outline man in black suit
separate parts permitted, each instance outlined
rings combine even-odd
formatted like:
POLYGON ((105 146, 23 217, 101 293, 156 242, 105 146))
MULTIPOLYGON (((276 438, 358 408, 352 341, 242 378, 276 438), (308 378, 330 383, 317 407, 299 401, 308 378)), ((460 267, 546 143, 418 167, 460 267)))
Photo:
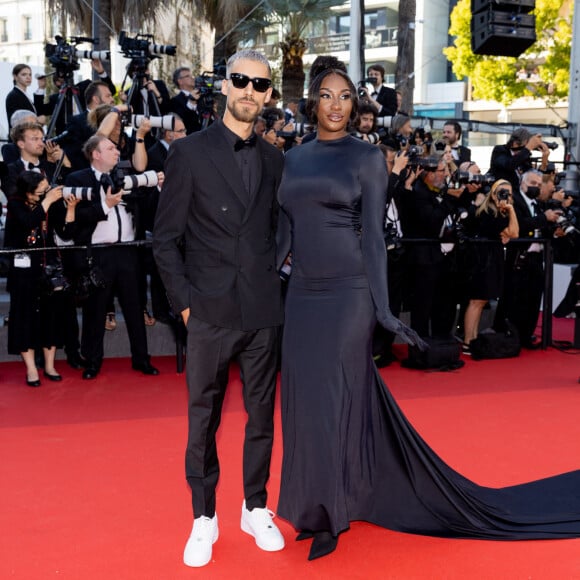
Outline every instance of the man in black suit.
POLYGON ((275 225, 277 221, 276 191, 281 178, 283 155, 253 133, 253 125, 271 91, 271 71, 267 59, 257 51, 245 50, 232 55, 227 66, 227 79, 221 87, 228 100, 224 118, 172 145, 165 165, 166 179, 161 193, 154 231, 153 248, 159 270, 175 312, 180 312, 187 327, 187 380, 189 392, 189 434, 186 455, 186 476, 192 492, 194 524, 184 552, 184 564, 196 567, 203 566, 211 560, 212 545, 218 538, 217 518, 215 514, 215 488, 220 474, 215 441, 231 360, 237 360, 240 366, 247 417, 244 448, 244 502, 242 508, 241 530, 254 536, 258 546, 269 552, 284 548, 284 540, 266 508, 268 478, 273 437, 273 418, 276 378, 278 332, 282 321, 281 282, 275 267, 275 225))
MULTIPOLYGON (((457 301, 455 296, 450 296, 446 288, 445 274, 448 270, 446 261, 451 255, 453 244, 435 244, 426 242, 409 244, 406 249, 411 279, 411 327, 423 337, 449 338, 453 325, 457 301)), ((402 226, 406 238, 441 238, 445 226, 457 210, 457 199, 464 190, 448 190, 446 186, 446 178, 448 174, 447 164, 443 158, 428 158, 422 172, 414 183, 412 193, 408 195, 401 213, 402 226)))
POLYGON ((384 85, 385 70, 383 66, 376 64, 368 67, 367 72, 367 79, 374 79, 374 85, 370 95, 370 102, 377 108, 377 117, 392 116, 397 113, 398 107, 397 94, 395 90, 384 85))
POLYGON ((114 105, 114 100, 113 95, 107 83, 102 81, 94 81, 89 84, 86 89, 84 95, 87 106, 86 110, 72 117, 67 125, 66 129, 68 132, 66 140, 63 146, 71 162, 73 169, 78 170, 89 167, 89 162, 83 153, 83 147, 87 140, 95 133, 95 129, 88 124, 88 113, 101 104, 114 105))
POLYGON ((182 120, 185 125, 187 134, 190 134, 201 129, 201 121, 197 106, 200 95, 199 89, 195 89, 195 79, 190 69, 186 67, 178 67, 173 74, 173 82, 179 91, 170 101, 170 110, 178 115, 182 120))
POLYGON ((94 135, 85 143, 84 151, 92 167, 69 174, 65 182, 67 186, 92 188, 93 194, 92 199, 80 201, 76 208, 76 229, 74 240, 77 245, 107 244, 106 247, 92 248, 91 252, 94 263, 102 272, 105 284, 104 288, 97 288, 83 304, 82 321, 81 352, 86 362, 83 379, 94 379, 99 374, 103 358, 103 343, 108 302, 114 288, 123 312, 130 342, 133 368, 147 375, 158 375, 158 370, 151 365, 147 345, 147 339, 142 309, 138 299, 138 279, 139 261, 136 247, 120 245, 119 242, 133 241, 135 237, 135 226, 132 215, 128 212, 121 191, 114 191, 110 173, 119 161, 119 152, 114 143, 102 135, 94 135))
MULTIPOLYGON (((496 313, 496 326, 501 330, 506 318, 517 328, 522 346, 531 349, 539 346, 532 338, 537 324, 544 285, 544 271, 542 245, 533 241, 531 244, 507 244, 506 252, 504 288, 496 313)), ((519 226, 519 234, 521 238, 532 238, 548 237, 554 229, 549 227, 555 225, 560 215, 559 211, 551 209, 544 209, 538 199, 542 182, 542 172, 532 169, 523 174, 519 188, 513 191, 513 203, 519 226)))
POLYGON ((462 129, 460 124, 454 121, 449 121, 444 124, 442 137, 444 142, 451 147, 451 152, 455 163, 458 167, 463 163, 467 161, 471 161, 471 150, 467 147, 464 146, 459 143, 462 135, 462 129))
POLYGON ((131 97, 130 105, 133 114, 149 116, 154 116, 167 114, 170 110, 170 98, 168 89, 164 81, 160 80, 152 80, 148 69, 142 75, 136 68, 132 61, 128 67, 128 76, 131 77, 136 84, 131 97))
POLYGON ((539 149, 548 148, 542 141, 542 136, 539 134, 532 135, 526 128, 519 128, 514 131, 505 145, 498 145, 493 148, 490 163, 490 171, 496 179, 506 179, 511 183, 513 193, 519 191, 520 179, 523 174, 532 168, 531 159, 532 151, 539 149))

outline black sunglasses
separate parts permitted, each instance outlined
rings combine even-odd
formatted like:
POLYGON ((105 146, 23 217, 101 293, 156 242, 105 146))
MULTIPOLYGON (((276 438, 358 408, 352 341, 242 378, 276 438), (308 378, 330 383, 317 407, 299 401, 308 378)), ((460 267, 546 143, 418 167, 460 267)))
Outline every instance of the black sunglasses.
POLYGON ((230 73, 230 79, 234 87, 238 89, 244 89, 251 81, 255 91, 262 93, 266 92, 270 88, 272 83, 271 79, 258 77, 252 78, 246 75, 239 73, 230 73))

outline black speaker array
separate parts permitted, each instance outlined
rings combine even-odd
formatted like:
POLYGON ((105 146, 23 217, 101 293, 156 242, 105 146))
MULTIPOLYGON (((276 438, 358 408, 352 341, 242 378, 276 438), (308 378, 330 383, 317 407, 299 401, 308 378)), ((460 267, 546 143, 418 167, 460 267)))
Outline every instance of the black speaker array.
POLYGON ((529 14, 535 7, 535 0, 504 0, 494 1, 472 0, 472 18, 471 27, 472 41, 472 49, 474 54, 517 57, 536 41, 535 24, 535 15, 529 14))

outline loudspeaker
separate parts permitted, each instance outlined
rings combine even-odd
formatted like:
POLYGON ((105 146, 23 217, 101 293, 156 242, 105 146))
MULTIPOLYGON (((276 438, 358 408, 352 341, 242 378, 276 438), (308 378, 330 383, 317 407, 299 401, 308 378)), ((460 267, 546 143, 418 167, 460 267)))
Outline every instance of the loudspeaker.
MULTIPOLYGON (((528 48, 536 41, 535 26, 520 26, 516 23, 506 24, 499 24, 501 17, 498 19, 495 12, 490 11, 479 15, 473 15, 472 22, 471 37, 472 50, 474 54, 517 57, 528 48), (474 17, 484 16, 482 23, 476 28, 474 25, 474 17)), ((535 16, 530 16, 533 20, 535 23, 535 16)), ((518 17, 523 18, 523 14, 518 17)))
POLYGON ((506 12, 523 13, 530 13, 535 7, 535 0, 479 0, 472 0, 472 13, 475 14, 487 10, 493 10, 506 12))
POLYGON ((535 0, 472 0, 471 43, 473 54, 517 57, 536 41, 535 26, 535 16, 529 14, 535 7, 535 0))

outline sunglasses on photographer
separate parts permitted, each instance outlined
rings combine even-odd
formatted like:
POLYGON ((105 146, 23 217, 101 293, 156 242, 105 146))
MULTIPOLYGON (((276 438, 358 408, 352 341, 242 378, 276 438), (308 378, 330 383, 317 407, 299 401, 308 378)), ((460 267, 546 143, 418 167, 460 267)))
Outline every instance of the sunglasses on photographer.
POLYGON ((231 73, 229 78, 232 82, 233 86, 238 89, 244 89, 251 81, 255 91, 262 93, 266 92, 270 88, 272 83, 271 79, 258 77, 252 78, 246 75, 239 73, 231 73))

